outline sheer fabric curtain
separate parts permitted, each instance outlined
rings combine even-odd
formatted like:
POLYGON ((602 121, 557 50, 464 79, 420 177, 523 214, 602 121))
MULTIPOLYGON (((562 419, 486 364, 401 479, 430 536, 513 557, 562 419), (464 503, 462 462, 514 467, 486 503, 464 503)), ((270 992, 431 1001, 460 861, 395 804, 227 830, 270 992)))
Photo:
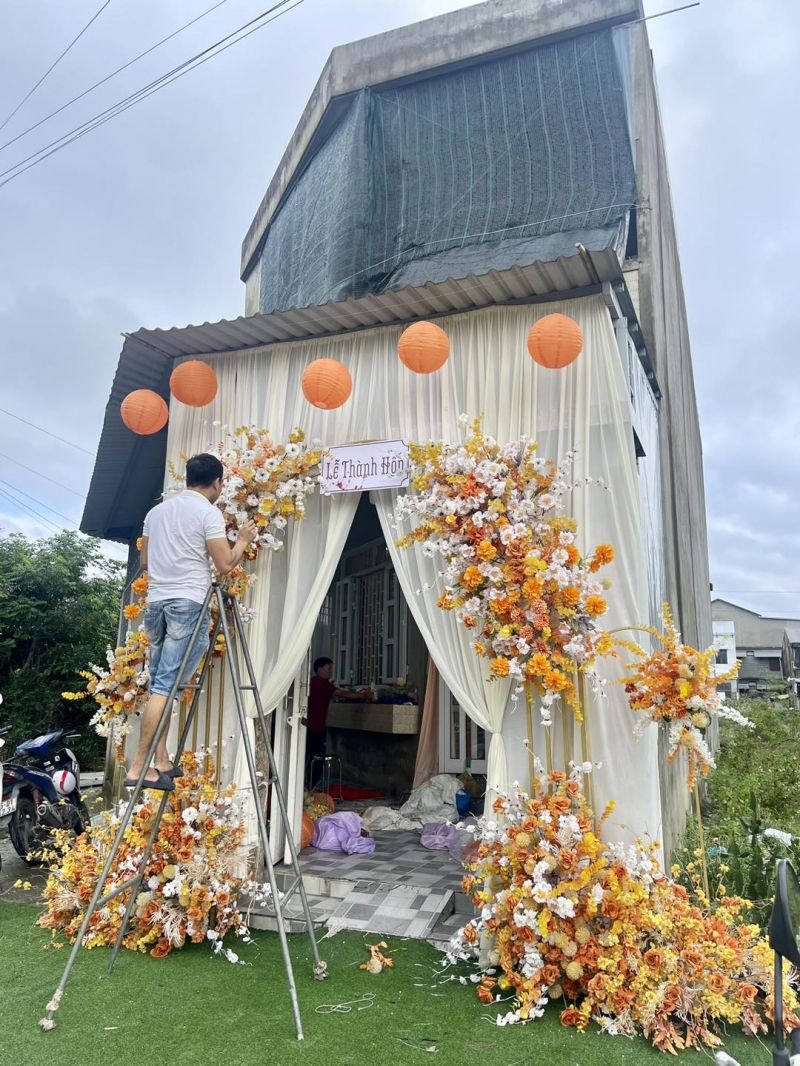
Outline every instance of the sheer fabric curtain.
POLYGON ((415 767, 415 773, 412 787, 416 788, 438 772, 439 758, 439 673, 433 660, 429 656, 425 690, 421 715, 419 739, 415 767))
MULTIPOLYGON (((579 449, 578 472, 605 480, 610 488, 581 487, 572 502, 584 548, 606 539, 614 544, 618 560, 607 570, 611 583, 609 625, 647 619, 644 551, 628 392, 608 312, 599 296, 544 305, 494 308, 449 317, 441 322, 451 340, 451 356, 439 374, 414 375, 401 364, 395 351, 401 327, 385 327, 312 341, 295 341, 240 353, 206 357, 218 372, 220 389, 212 406, 199 410, 172 403, 168 455, 175 460, 209 446, 229 428, 251 423, 265 427, 281 443, 297 425, 326 446, 373 439, 461 439, 458 415, 484 415, 485 430, 504 442, 525 433, 539 440, 540 454, 557 460, 574 447, 579 449), (585 339, 583 355, 560 373, 539 368, 528 356, 524 342, 533 321, 557 310, 580 323, 585 339), (346 364, 353 377, 353 395, 341 409, 324 413, 305 403, 300 384, 303 370, 314 358, 332 357, 346 364)), ((310 500, 306 519, 291 526, 284 551, 261 560, 250 601, 258 613, 248 632, 266 706, 277 705, 299 667, 358 502, 356 495, 310 500)), ((528 776, 523 707, 511 704, 508 682, 485 682, 483 664, 468 649, 468 637, 451 615, 437 610, 431 593, 419 596, 415 590, 437 579, 433 563, 415 550, 397 551, 391 521, 392 493, 374 494, 398 578, 434 661, 466 712, 490 734, 489 788, 503 787, 528 776)), ((631 739, 631 717, 621 690, 613 688, 593 713, 593 755, 605 764, 597 781, 600 795, 618 799, 618 822, 632 833, 661 830, 655 743, 631 739)), ((543 752, 543 737, 537 732, 536 748, 543 752)))

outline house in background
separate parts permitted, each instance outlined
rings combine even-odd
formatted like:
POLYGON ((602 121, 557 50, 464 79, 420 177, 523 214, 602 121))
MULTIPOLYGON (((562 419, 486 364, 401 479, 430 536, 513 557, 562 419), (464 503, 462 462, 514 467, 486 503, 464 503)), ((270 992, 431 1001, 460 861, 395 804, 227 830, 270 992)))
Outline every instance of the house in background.
MULTIPOLYGON (((716 652, 715 674, 719 677, 727 672, 738 659, 734 621, 713 620, 714 647, 716 652)), ((738 696, 738 680, 734 679, 721 685, 721 690, 727 695, 738 696)))
MULTIPOLYGON (((772 678, 790 679, 800 673, 800 619, 765 616, 724 599, 714 598, 711 605, 716 647, 731 663, 738 658, 742 664, 738 680, 738 695, 754 694, 767 688, 772 678), (733 633, 733 648, 732 659, 727 635, 723 642, 723 635, 733 633), (720 644, 716 643, 719 632, 720 644)), ((720 661, 717 672, 725 672, 720 661)))

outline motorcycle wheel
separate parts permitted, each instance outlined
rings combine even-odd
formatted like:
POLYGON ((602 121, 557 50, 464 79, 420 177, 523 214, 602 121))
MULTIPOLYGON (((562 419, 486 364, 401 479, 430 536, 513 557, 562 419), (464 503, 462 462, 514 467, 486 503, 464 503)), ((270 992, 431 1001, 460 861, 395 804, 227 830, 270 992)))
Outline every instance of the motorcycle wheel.
POLYGON ((38 861, 34 858, 29 859, 28 855, 37 851, 41 844, 37 830, 38 822, 38 814, 34 803, 26 796, 19 796, 16 809, 9 824, 9 835, 13 846, 18 855, 30 866, 38 865, 38 861))

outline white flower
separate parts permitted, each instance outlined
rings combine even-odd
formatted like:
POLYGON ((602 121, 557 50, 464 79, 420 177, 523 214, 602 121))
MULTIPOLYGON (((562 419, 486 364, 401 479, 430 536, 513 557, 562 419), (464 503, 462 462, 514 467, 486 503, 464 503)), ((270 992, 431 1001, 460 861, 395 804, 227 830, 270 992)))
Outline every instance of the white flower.
POLYGON ((198 817, 199 811, 193 807, 188 807, 182 811, 182 819, 186 825, 191 825, 198 817))

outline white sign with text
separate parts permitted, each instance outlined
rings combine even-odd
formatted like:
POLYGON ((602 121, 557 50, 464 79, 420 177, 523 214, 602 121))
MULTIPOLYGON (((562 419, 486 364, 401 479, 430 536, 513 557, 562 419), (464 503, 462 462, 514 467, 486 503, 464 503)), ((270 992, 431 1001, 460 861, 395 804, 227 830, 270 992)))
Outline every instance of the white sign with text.
POLYGON ((407 442, 400 440, 392 440, 334 447, 327 450, 321 461, 320 490, 324 494, 362 491, 404 487, 409 483, 409 451, 407 442))

